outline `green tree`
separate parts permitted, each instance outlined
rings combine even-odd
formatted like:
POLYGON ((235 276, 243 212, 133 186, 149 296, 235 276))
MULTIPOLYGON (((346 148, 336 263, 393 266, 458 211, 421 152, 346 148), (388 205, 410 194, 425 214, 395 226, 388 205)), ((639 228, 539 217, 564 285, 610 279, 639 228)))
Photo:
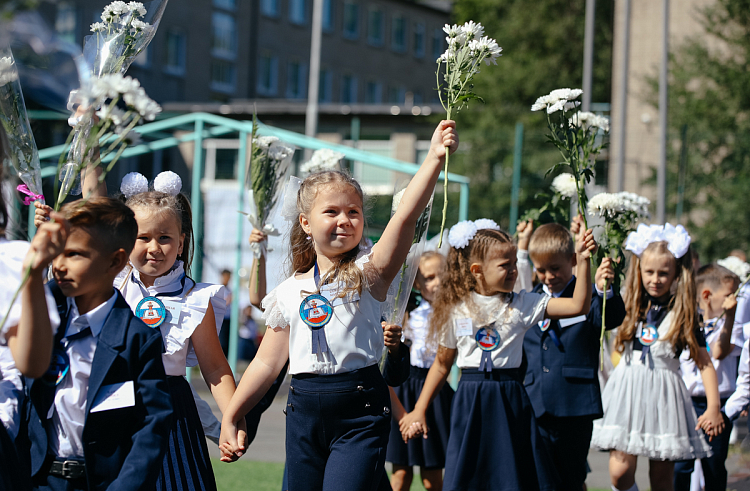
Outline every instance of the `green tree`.
MULTIPOLYGON (((536 98, 560 87, 580 87, 582 78, 585 2, 566 0, 536 0, 532 3, 522 0, 457 0, 454 4, 455 23, 471 20, 482 23, 488 36, 496 39, 504 51, 496 66, 484 67, 476 80, 476 93, 483 97, 486 103, 473 103, 457 116, 462 148, 451 171, 471 177, 470 218, 488 217, 496 220, 504 228, 508 227, 511 193, 514 134, 516 122, 524 123, 525 131, 520 202, 521 215, 527 207, 540 205, 533 200, 536 193, 549 187, 550 179, 544 180, 545 171, 559 161, 559 153, 545 140, 546 123, 542 113, 530 113, 530 107, 536 98)), ((596 1, 596 31, 592 102, 609 102, 611 90, 611 66, 613 30, 613 1, 596 1)), ((448 224, 455 223, 457 216, 457 206, 451 206, 448 224)), ((458 203, 458 193, 450 193, 451 203, 458 203)))
POLYGON ((746 251, 750 248, 750 208, 747 197, 750 186, 750 73, 750 0, 717 0, 715 4, 698 12, 705 31, 677 47, 671 54, 669 115, 670 135, 674 145, 670 145, 668 184, 669 213, 677 207, 682 131, 685 137, 685 180, 683 221, 687 224, 704 262, 726 256, 732 249, 740 248, 746 251))

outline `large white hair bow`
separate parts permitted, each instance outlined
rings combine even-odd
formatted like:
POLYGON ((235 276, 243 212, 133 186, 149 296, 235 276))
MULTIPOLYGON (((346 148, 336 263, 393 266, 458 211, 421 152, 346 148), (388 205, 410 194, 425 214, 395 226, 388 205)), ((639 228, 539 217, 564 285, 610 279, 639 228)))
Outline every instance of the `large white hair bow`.
POLYGON ((640 257, 649 244, 663 241, 667 242, 668 249, 678 260, 688 252, 691 241, 691 237, 682 225, 675 226, 669 223, 663 225, 647 225, 640 223, 635 232, 630 233, 625 243, 625 249, 630 251, 640 257))

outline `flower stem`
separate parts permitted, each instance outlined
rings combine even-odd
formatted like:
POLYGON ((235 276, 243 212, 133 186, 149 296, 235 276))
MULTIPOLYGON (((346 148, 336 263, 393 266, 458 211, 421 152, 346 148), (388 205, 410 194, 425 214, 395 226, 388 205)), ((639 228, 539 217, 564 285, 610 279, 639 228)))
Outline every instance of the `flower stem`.
POLYGON ((602 319, 601 324, 602 324, 600 336, 600 371, 603 371, 603 357, 604 355, 603 350, 603 346, 606 327, 606 314, 607 294, 608 286, 605 282, 605 288, 602 305, 602 319))
MULTIPOLYGON (((445 147, 445 154, 444 177, 444 201, 443 205, 441 225, 439 233, 438 246, 438 250, 442 245, 442 241, 443 233, 445 225, 447 213, 448 199, 448 183, 449 185, 448 174, 449 156, 450 154, 449 147, 445 147)), ((447 109, 447 119, 450 120, 451 118, 451 112, 452 106, 449 105, 447 109)))

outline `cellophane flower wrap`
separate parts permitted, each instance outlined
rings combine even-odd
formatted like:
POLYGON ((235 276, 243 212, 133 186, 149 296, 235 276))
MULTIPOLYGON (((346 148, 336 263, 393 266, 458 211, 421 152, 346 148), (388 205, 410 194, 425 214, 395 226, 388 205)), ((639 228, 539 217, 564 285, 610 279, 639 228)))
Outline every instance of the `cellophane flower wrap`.
MULTIPOLYGON (((402 325, 408 300, 418 271, 420 260, 427 241, 427 231, 430 219, 433 202, 432 197, 426 207, 417 220, 414 235, 408 255, 396 276, 389 287, 382 311, 388 324, 402 325)), ((396 212, 406 189, 406 185, 397 187, 397 191, 394 195, 391 216, 396 212)))
POLYGON ((3 164, 9 164, 17 175, 24 183, 32 198, 44 200, 42 194, 41 170, 37 147, 30 127, 17 68, 10 47, 0 48, 0 123, 3 129, 0 133, 1 145, 4 151, 2 156, 3 164))
MULTIPOLYGON (((291 168, 291 164, 294 153, 294 148, 281 142, 278 138, 270 136, 255 137, 258 126, 257 117, 254 117, 253 135, 250 154, 250 169, 248 175, 249 211, 247 217, 252 226, 269 236, 277 236, 280 232, 268 221, 271 213, 277 204, 284 188, 284 184, 291 168)), ((265 242, 250 244, 251 251, 256 259, 266 255, 267 247, 265 242)))
POLYGON ((583 217, 585 227, 589 228, 586 217, 587 199, 585 186, 594 176, 594 161, 597 154, 601 152, 604 145, 601 136, 609 132, 609 118, 588 112, 583 112, 576 110, 581 103, 577 100, 584 92, 579 89, 562 88, 554 90, 547 95, 538 98, 531 107, 532 111, 545 111, 549 130, 548 139, 559 151, 564 160, 548 170, 547 175, 567 167, 571 169, 577 193, 579 214, 583 217))
MULTIPOLYGON (((148 3, 115 1, 103 8, 100 21, 91 25, 92 34, 84 38, 83 55, 91 70, 91 79, 95 80, 105 76, 116 74, 124 74, 138 55, 148 46, 155 34, 168 0, 155 0, 148 3)), ((76 185, 71 187, 72 194, 80 194, 79 184, 84 176, 79 176, 81 170, 86 171, 80 164, 94 157, 85 151, 87 145, 83 142, 90 136, 92 129, 92 118, 73 116, 69 121, 76 131, 72 142, 67 161, 59 177, 61 181, 68 180, 75 175, 76 185), (80 172, 74 173, 75 168, 80 172)), ((88 90, 71 92, 68 109, 74 112, 79 105, 87 106, 96 102, 87 98, 88 90)), ((102 107, 94 105, 94 110, 98 110, 102 107)))
POLYGON ((315 151, 309 161, 300 166, 300 172, 304 178, 305 177, 311 174, 318 172, 330 170, 338 170, 339 168, 341 159, 345 156, 343 153, 326 148, 322 148, 315 151))
MULTIPOLYGON (((480 72, 479 68, 482 63, 497 65, 497 58, 501 55, 502 49, 495 40, 484 35, 484 27, 479 23, 469 21, 462 25, 445 25, 443 29, 447 36, 448 49, 436 60, 437 68, 436 73, 438 94, 442 105, 446 112, 446 119, 450 120, 471 100, 483 101, 474 91, 473 78, 480 72)), ((448 175, 449 153, 446 147, 444 185, 444 201, 438 247, 442 246, 442 236, 446 220, 448 200, 448 175)))
MULTIPOLYGON (((588 201, 588 213, 592 216, 598 216, 604 219, 603 229, 598 242, 599 246, 595 256, 598 265, 606 257, 611 258, 615 276, 612 287, 617 292, 625 276, 625 267, 624 246, 630 232, 636 229, 639 220, 649 216, 648 208, 651 200, 633 193, 621 192, 619 193, 601 193, 594 196, 588 201)), ((606 290, 609 285, 605 285, 602 309, 602 327, 600 337, 600 347, 603 355, 603 346, 606 329, 606 309, 607 297, 606 290)), ((603 367, 603 358, 599 361, 603 367)))

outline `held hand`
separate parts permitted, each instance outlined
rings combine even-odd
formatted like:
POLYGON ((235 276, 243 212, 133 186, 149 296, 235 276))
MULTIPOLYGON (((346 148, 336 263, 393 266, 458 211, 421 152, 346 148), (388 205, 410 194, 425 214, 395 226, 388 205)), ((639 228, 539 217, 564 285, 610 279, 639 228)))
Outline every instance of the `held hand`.
POLYGON ((577 255, 579 260, 589 260, 589 259, 596 249, 597 245, 596 241, 594 239, 592 230, 589 229, 584 232, 583 231, 578 235, 575 246, 577 255))
POLYGON ((426 439, 429 429, 426 423, 426 418, 424 413, 420 411, 414 410, 402 418, 399 422, 399 429, 405 442, 406 442, 422 433, 426 439))
POLYGON ((249 238, 249 243, 259 243, 264 241, 267 240, 267 236, 260 230, 253 228, 249 238))
POLYGON ((615 274, 613 266, 613 262, 611 258, 605 257, 602 261, 595 274, 595 282, 596 286, 606 293, 613 279, 615 274))
POLYGON ((580 213, 573 218, 573 219, 570 226, 571 233, 573 233, 577 240, 580 232, 583 226, 583 218, 580 213))
POLYGON ((449 120, 442 120, 432 135, 431 141, 430 152, 437 158, 442 161, 445 157, 446 153, 444 152, 447 146, 450 150, 450 154, 453 154, 457 150, 459 142, 455 121, 449 120))
POLYGON ((39 272, 45 268, 50 262, 64 251, 65 246, 70 227, 68 221, 64 219, 62 215, 54 212, 51 215, 55 222, 42 222, 42 223, 32 241, 29 249, 23 263, 24 269, 31 267, 32 271, 39 272))
POLYGON ((696 426, 696 430, 699 428, 703 429, 709 437, 709 441, 720 434, 721 434, 724 429, 724 420, 721 411, 716 409, 708 409, 698 420, 698 425, 696 426))
POLYGON ((737 302, 735 294, 729 294, 731 295, 727 296, 722 305, 722 308, 727 311, 731 311, 735 309, 737 305, 737 302))
POLYGON ((401 343, 401 338, 403 330, 401 326, 387 324, 384 322, 381 323, 383 329, 384 335, 384 344, 388 349, 390 353, 396 353, 401 343))
POLYGON ((222 420, 220 439, 218 444, 222 454, 221 459, 222 462, 233 462, 243 455, 244 451, 239 449, 239 434, 238 425, 226 419, 222 420))
POLYGON ((518 234, 518 246, 519 250, 528 250, 530 239, 534 229, 534 224, 533 219, 525 222, 520 222, 517 226, 516 231, 518 234))
POLYGON ((35 208, 34 217, 34 225, 38 228, 45 222, 49 221, 50 214, 53 210, 53 208, 36 200, 34 203, 35 208))

